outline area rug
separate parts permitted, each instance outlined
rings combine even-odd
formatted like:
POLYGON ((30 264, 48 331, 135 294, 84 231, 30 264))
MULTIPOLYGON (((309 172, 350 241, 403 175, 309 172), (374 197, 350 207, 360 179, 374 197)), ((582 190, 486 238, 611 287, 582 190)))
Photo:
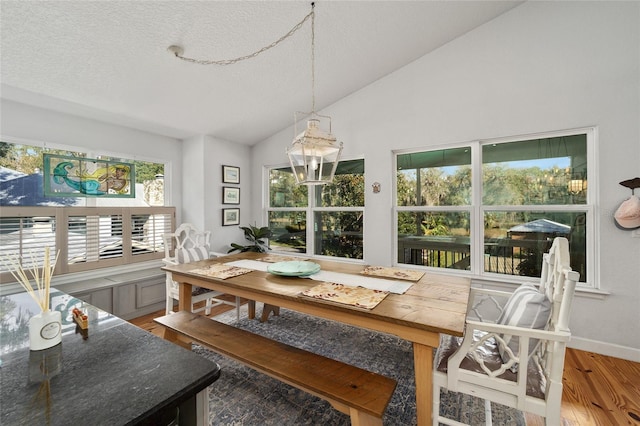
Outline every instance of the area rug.
MULTIPOLYGON (((219 315, 215 319, 285 343, 376 372, 395 379, 398 385, 383 419, 384 425, 403 426, 416 424, 415 389, 412 348, 410 343, 395 337, 309 316, 282 308, 278 317, 272 316, 265 323, 247 319, 246 304, 242 309, 240 323, 236 322, 236 313, 232 311, 219 315)), ((222 370, 221 376, 210 388, 210 425, 312 425, 335 426, 350 425, 350 418, 336 410, 323 400, 257 372, 239 363, 194 344, 193 351, 218 363, 222 370)), ((441 395, 441 411, 449 417, 473 426, 485 424, 484 401, 467 395, 443 391, 441 395)), ((492 420, 494 425, 527 425, 521 412, 498 404, 492 404, 492 420)))

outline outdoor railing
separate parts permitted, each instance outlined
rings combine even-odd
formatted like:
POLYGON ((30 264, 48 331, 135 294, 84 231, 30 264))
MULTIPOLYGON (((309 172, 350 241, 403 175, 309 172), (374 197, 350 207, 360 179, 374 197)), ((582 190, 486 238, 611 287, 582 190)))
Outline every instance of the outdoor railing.
MULTIPOLYGON (((470 237, 434 236, 411 236, 398 239, 398 263, 421 265, 440 268, 462 269, 466 270, 470 269, 470 237)), ((513 275, 539 276, 542 254, 550 249, 551 239, 523 239, 502 238, 484 241, 484 271, 488 272, 513 275)))

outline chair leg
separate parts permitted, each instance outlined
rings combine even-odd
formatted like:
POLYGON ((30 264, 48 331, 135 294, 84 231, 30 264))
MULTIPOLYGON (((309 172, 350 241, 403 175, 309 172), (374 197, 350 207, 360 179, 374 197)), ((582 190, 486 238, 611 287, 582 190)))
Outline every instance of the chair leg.
POLYGON ((208 316, 209 316, 211 312, 211 308, 213 301, 212 303, 212 299, 206 299, 205 302, 205 315, 208 316))
POLYGON ((561 403, 563 388, 562 382, 558 380, 549 380, 547 394, 547 405, 545 411, 545 425, 557 425, 561 424, 561 403))
POLYGON ((434 380, 433 387, 432 395, 433 400, 432 413, 432 426, 439 426, 439 419, 438 419, 440 411, 440 387, 434 380))
POLYGON ((174 300, 171 296, 167 294, 166 298, 165 315, 166 315, 170 314, 173 310, 173 304, 174 300))
POLYGON ((488 426, 492 426, 492 414, 491 401, 487 399, 484 400, 485 406, 485 425, 488 426))
POLYGON ((237 321, 239 324, 240 318, 240 297, 236 296, 235 300, 236 304, 236 315, 237 321))

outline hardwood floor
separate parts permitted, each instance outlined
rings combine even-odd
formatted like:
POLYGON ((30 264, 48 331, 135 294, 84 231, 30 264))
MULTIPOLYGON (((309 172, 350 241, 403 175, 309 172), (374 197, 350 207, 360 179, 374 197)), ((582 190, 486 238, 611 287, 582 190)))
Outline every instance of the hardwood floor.
MULTIPOLYGON (((573 349, 567 349, 563 379, 564 385, 562 408, 562 426, 579 426, 590 425, 601 426, 640 425, 640 363, 634 362, 573 349)), ((161 327, 153 322, 153 318, 164 315, 164 310, 133 319, 130 322, 156 335, 161 336, 161 327)), ((527 426, 541 426, 545 423, 541 417, 526 413, 527 426)), ((214 316, 234 308, 227 304, 213 308, 210 316, 214 316)))

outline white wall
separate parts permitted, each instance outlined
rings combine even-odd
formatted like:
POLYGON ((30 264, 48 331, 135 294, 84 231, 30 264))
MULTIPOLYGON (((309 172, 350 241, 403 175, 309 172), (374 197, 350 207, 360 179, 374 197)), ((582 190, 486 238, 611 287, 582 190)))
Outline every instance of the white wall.
POLYGON ((236 144, 209 136, 205 136, 185 140, 183 146, 183 204, 182 209, 184 222, 190 222, 200 229, 206 229, 212 231, 211 244, 211 249, 217 252, 226 253, 233 241, 240 244, 245 244, 243 233, 237 226, 222 226, 222 208, 240 208, 240 225, 245 226, 252 223, 250 211, 250 189, 251 175, 250 150, 248 146, 236 144), (236 187, 240 188, 240 205, 222 205, 222 190, 223 186, 236 187), (222 184, 222 168, 223 164, 240 168, 240 184, 222 184))
MULTIPOLYGON (((572 318, 573 346, 640 361, 640 238, 631 238, 631 233, 617 229, 612 219, 615 209, 631 192, 617 183, 640 175, 640 2, 527 2, 496 19, 336 103, 322 112, 332 116, 334 133, 345 143, 345 159, 364 155, 366 175, 365 262, 375 264, 393 263, 392 224, 392 177, 394 172, 392 150, 440 145, 451 143, 597 125, 599 134, 597 176, 589 176, 589 185, 597 184, 597 243, 600 255, 595 278, 601 289, 612 294, 602 298, 576 297, 572 318), (374 180, 382 183, 382 192, 374 195, 370 189, 374 180)), ((255 146, 252 153, 252 170, 285 162, 284 150, 291 141, 293 130, 287 129, 255 146)), ((262 204, 262 177, 255 173, 251 183, 254 218, 259 221, 262 204)))
POLYGON ((27 143, 39 146, 56 144, 71 148, 78 147, 108 155, 136 160, 169 162, 169 167, 165 170, 166 182, 171 182, 165 190, 166 205, 182 205, 181 189, 182 181, 181 142, 176 139, 157 135, 129 128, 31 106, 3 99, 1 99, 0 135, 10 141, 27 143))
POLYGON ((198 229, 205 230, 205 199, 204 194, 206 186, 203 181, 205 174, 204 170, 205 164, 203 153, 204 151, 204 136, 198 136, 183 141, 182 152, 182 162, 183 178, 181 191, 182 195, 183 206, 188 206, 190 207, 181 209, 181 220, 177 222, 176 226, 182 223, 191 223, 198 229))

